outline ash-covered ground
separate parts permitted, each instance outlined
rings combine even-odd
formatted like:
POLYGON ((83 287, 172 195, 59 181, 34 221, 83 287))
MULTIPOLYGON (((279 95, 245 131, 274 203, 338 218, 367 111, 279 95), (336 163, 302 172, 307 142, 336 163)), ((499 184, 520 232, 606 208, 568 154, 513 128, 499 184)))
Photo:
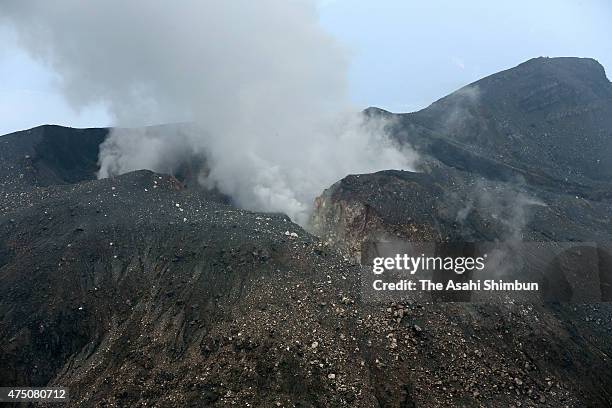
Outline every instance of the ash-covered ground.
MULTIPOLYGON (((97 148, 106 135, 106 129, 77 130, 49 126, 0 137, 0 386, 69 386, 72 406, 448 407, 607 407, 612 405, 612 308, 609 303, 581 304, 372 303, 361 297, 360 266, 353 255, 360 242, 383 233, 409 239, 444 241, 460 239, 607 240, 610 235, 607 173, 559 164, 552 159, 515 152, 515 159, 498 154, 496 141, 478 149, 442 130, 414 134, 406 124, 402 135, 413 135, 411 142, 427 158, 423 173, 388 172, 348 177, 322 195, 314 218, 321 240, 279 214, 256 213, 237 209, 218 192, 187 187, 174 176, 138 171, 109 179, 95 180, 97 148), (528 208, 516 215, 518 203, 528 208)), ((537 78, 542 75, 563 90, 560 97, 550 96, 552 85, 524 95, 522 104, 535 110, 553 108, 539 100, 559 101, 558 112, 575 112, 575 123, 593 123, 598 114, 576 108, 582 104, 583 87, 597 71, 588 59, 583 70, 574 60, 551 71, 546 59, 526 66, 537 78)), ((484 138, 495 122, 512 127, 518 145, 529 138, 521 123, 501 108, 492 117, 485 104, 472 113, 484 138)), ((569 116, 547 112, 532 120, 539 130, 569 116)), ((502 87, 509 71, 479 87, 481 93, 502 87)), ((601 121, 588 137, 601 142, 612 133, 601 121)), ((612 103, 603 89, 596 97, 601 113, 612 103)), ((596 154, 576 145, 577 154, 596 154)))

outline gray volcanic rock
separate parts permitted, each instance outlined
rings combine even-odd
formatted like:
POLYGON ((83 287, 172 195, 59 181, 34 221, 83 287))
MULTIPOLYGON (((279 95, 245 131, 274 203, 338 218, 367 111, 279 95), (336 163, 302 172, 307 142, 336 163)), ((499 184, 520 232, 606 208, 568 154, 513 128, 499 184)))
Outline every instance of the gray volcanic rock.
POLYGON ((554 192, 555 187, 550 185, 550 191, 537 188, 523 181, 505 182, 487 179, 477 175, 439 165, 421 173, 402 171, 384 171, 372 174, 350 175, 330 187, 316 201, 312 221, 312 230, 330 243, 344 248, 349 254, 359 260, 361 245, 366 241, 386 239, 401 239, 413 242, 476 242, 504 240, 578 242, 612 242, 612 199, 593 200, 563 192, 554 192))
MULTIPOLYGON (((418 407, 489 406, 609 407, 612 403, 612 309, 609 304, 577 305, 420 303, 406 302, 378 303, 362 296, 360 277, 365 267, 345 259, 334 247, 301 229, 284 215, 257 213, 236 209, 218 192, 186 187, 183 178, 143 170, 104 180, 95 180, 98 147, 107 131, 47 127, 0 137, 0 386, 70 386, 72 406, 146 406, 418 407)), ((596 177, 595 170, 566 169, 543 156, 540 168, 532 155, 509 151, 513 144, 479 146, 487 127, 499 126, 495 117, 477 116, 465 129, 482 129, 474 134, 443 132, 444 105, 429 112, 399 116, 396 137, 412 144, 426 156, 422 173, 392 171, 347 177, 328 190, 318 202, 317 221, 325 238, 335 234, 334 243, 354 251, 363 237, 385 235, 441 241, 497 238, 603 240, 609 233, 608 180, 596 177)), ((605 92, 581 77, 587 72, 603 85, 597 65, 583 60, 534 60, 519 69, 535 76, 523 91, 519 82, 527 76, 501 73, 515 80, 487 79, 492 85, 480 86, 482 95, 494 94, 499 81, 502 90, 493 114, 502 115, 505 97, 514 109, 532 109, 537 130, 548 125, 540 113, 568 112, 585 98, 602 98, 605 92), (535 94, 519 105, 512 86, 524 93, 552 74, 559 85, 538 92, 561 92, 557 101, 547 105, 547 97, 535 94), (593 90, 572 102, 572 89, 581 94, 593 90)), ((517 132, 531 129, 512 113, 508 125, 517 132)), ((540 132, 521 134, 530 149, 544 144, 527 140, 540 132)), ((578 153, 564 153, 560 156, 572 158, 578 153)))
POLYGON ((174 178, 141 170, 117 178, 41 188, 28 196, 29 205, 0 215, 0 385, 60 385, 71 387, 72 406, 224 406, 247 403, 253 406, 440 406, 536 403, 546 406, 604 406, 609 403, 611 311, 606 305, 563 306, 426 304, 403 303, 377 304, 360 297, 360 266, 344 261, 335 251, 281 215, 251 213, 221 203, 200 190, 186 189, 174 178))
POLYGON ((103 128, 81 129, 68 128, 59 126, 46 125, 0 137, 0 188, 4 191, 20 191, 28 187, 75 183, 80 181, 96 179, 98 154, 99 145, 103 142, 108 133, 108 129, 103 128))
POLYGON ((399 143, 410 143, 423 157, 420 173, 386 171, 370 175, 350 175, 330 188, 317 200, 313 223, 317 234, 349 247, 354 255, 363 241, 384 236, 395 236, 414 241, 481 241, 513 238, 532 241, 612 241, 612 85, 607 79, 603 69, 595 60, 574 58, 537 58, 469 85, 416 113, 396 115, 370 107, 365 113, 371 116, 382 115, 390 119, 390 131, 399 143), (359 221, 370 220, 368 225, 359 221))
POLYGON ((473 83, 415 113, 397 115, 396 137, 401 140, 413 143, 445 164, 489 177, 506 178, 520 174, 528 181, 540 184, 563 184, 567 191, 587 187, 585 191, 594 194, 598 187, 605 188, 612 177, 612 85, 605 75, 603 67, 594 60, 577 58, 537 58, 473 83))

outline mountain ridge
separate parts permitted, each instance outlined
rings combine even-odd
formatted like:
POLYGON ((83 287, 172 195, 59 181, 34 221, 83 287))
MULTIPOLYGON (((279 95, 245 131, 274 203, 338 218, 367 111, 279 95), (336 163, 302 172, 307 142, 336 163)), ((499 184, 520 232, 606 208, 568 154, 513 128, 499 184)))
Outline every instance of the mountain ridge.
MULTIPOLYGON (((487 106, 482 98, 502 99, 517 86, 507 72, 495 77, 500 89, 463 92, 423 113, 397 115, 368 108, 366 115, 384 114, 390 119, 388 131, 397 143, 411 144, 423 157, 420 173, 388 170, 371 174, 349 175, 330 186, 314 203, 315 236, 283 215, 247 211, 235 207, 216 192, 188 186, 180 177, 142 170, 97 180, 98 149, 109 129, 36 128, 0 138, 0 362, 0 386, 68 386, 73 406, 249 406, 350 407, 484 406, 603 407, 612 406, 612 304, 512 303, 377 302, 363 296, 361 277, 368 267, 355 261, 365 242, 386 237, 408 241, 430 240, 443 246, 449 242, 510 239, 530 241, 612 241, 610 184, 586 158, 595 148, 572 147, 566 152, 550 152, 542 134, 565 126, 555 140, 605 140, 612 126, 606 119, 607 106, 576 110, 582 100, 606 101, 598 92, 582 93, 568 78, 553 87, 519 87, 524 97, 511 96, 515 107, 500 115, 504 104, 487 106), (555 154, 566 159, 585 157, 566 169, 554 162, 555 154), (539 119, 533 123, 515 114, 520 107, 539 119), (508 140, 541 151, 513 150, 508 140), (584 121, 583 133, 573 131, 584 121)), ((610 295, 609 259, 603 257, 592 265, 601 276, 602 298, 610 295)), ((536 60, 509 73, 533 71, 536 83, 541 65, 574 64, 573 60, 536 60)), ((599 68, 590 65, 585 72, 599 82, 599 68)), ((574 67, 562 71, 575 78, 574 67)))

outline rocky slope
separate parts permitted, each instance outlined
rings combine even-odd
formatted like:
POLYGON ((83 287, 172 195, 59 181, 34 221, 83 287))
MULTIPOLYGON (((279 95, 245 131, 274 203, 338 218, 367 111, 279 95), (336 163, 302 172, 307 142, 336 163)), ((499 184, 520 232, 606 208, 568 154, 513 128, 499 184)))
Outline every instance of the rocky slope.
POLYGON ((28 196, 31 206, 4 214, 0 220, 1 250, 0 325, 2 374, 0 384, 69 385, 75 406, 199 405, 304 406, 475 406, 498 403, 528 406, 605 406, 609 400, 610 310, 605 305, 544 307, 524 305, 376 304, 360 298, 358 265, 347 263, 332 250, 281 215, 248 213, 225 205, 202 193, 184 189, 174 178, 138 171, 113 179, 46 188, 28 196))
POLYGON ((75 129, 58 126, 41 126, 32 129, 3 136, 0 140, 0 186, 3 191, 20 191, 33 186, 45 186, 75 183, 81 181, 95 179, 98 166, 97 161, 99 145, 103 142, 108 133, 108 129, 75 129))
POLYGON ((391 132, 397 141, 413 145, 423 157, 420 173, 383 172, 375 174, 349 176, 330 188, 317 200, 313 223, 318 234, 348 247, 357 256, 362 242, 384 236, 426 241, 519 239, 533 241, 611 241, 612 187, 612 166, 610 161, 612 145, 612 85, 607 79, 603 69, 595 60, 574 58, 538 58, 471 84, 416 113, 396 115, 372 108, 366 114, 389 118, 391 132))
POLYGON ((600 187, 605 190, 612 176, 612 146, 609 139, 612 134, 612 86, 601 65, 592 59, 572 58, 535 58, 511 69, 495 74, 471 84, 415 113, 396 115, 396 136, 401 140, 411 142, 449 166, 500 179, 520 176, 528 181, 545 187, 549 184, 561 184, 566 190, 585 191, 595 197, 600 187))
MULTIPOLYGON (((378 302, 362 296, 360 277, 364 267, 336 252, 339 245, 354 255, 366 237, 385 235, 441 241, 518 237, 540 239, 604 240, 608 235, 609 206, 603 182, 586 171, 564 184, 550 183, 565 174, 549 162, 533 169, 523 155, 508 163, 494 156, 495 144, 487 151, 449 134, 427 130, 399 133, 426 156, 424 173, 390 172, 347 177, 328 190, 318 202, 316 220, 325 239, 320 241, 280 214, 259 214, 234 208, 218 193, 188 187, 176 177, 139 170, 113 179, 95 180, 97 147, 107 131, 44 127, 0 137, 0 385, 63 385, 71 388, 71 406, 449 407, 492 406, 606 407, 612 405, 612 309, 609 304, 498 304, 378 302), (466 200, 472 194, 487 191, 483 198, 466 200), (515 182, 517 171, 526 181, 515 182)), ((410 114, 401 129, 425 129, 410 114)))

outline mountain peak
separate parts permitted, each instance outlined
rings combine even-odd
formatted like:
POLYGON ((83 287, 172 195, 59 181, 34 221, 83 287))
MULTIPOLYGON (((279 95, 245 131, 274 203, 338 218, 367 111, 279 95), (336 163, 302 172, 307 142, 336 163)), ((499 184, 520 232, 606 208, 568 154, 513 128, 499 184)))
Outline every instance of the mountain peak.
POLYGON ((525 70, 540 70, 552 75, 564 73, 576 75, 582 78, 590 78, 596 80, 602 80, 609 82, 604 68, 597 60, 592 58, 570 57, 537 57, 524 62, 513 68, 518 71, 525 70))
MULTIPOLYGON (((521 168, 525 173, 552 180, 563 180, 585 185, 609 179, 612 175, 612 147, 609 130, 612 126, 612 83, 607 79, 604 68, 595 59, 570 57, 552 58, 539 57, 529 60, 515 67, 491 75, 464 87, 416 113, 401 115, 400 133, 413 145, 421 144, 419 136, 405 129, 419 129, 423 133, 436 135, 439 144, 444 141, 460 147, 462 151, 514 168, 521 168)), ((443 155, 455 165, 459 152, 443 155)), ((426 145, 431 145, 433 139, 427 139, 426 145)))

